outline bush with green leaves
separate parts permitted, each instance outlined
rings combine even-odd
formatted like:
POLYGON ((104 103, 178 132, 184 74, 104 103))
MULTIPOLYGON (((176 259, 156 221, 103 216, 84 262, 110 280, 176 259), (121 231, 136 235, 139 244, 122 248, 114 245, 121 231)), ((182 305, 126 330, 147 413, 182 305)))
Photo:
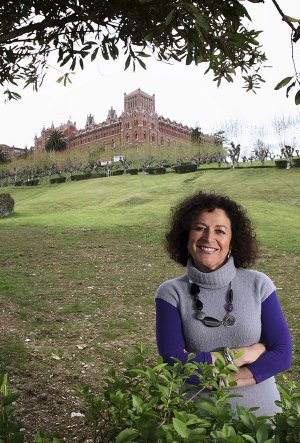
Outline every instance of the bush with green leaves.
POLYGON ((3 217, 5 217, 14 213, 14 200, 9 193, 1 193, 0 196, 0 218, 3 217))
POLYGON ((216 353, 217 359, 215 366, 192 362, 194 355, 190 353, 187 363, 183 364, 177 359, 173 366, 166 365, 159 356, 157 364, 147 364, 142 346, 134 360, 134 364, 128 366, 124 373, 118 374, 114 369, 110 370, 103 386, 96 395, 86 386, 80 386, 76 392, 83 397, 87 406, 85 417, 91 428, 91 435, 87 438, 94 443, 118 443, 133 442, 180 443, 207 442, 241 443, 245 442, 258 443, 295 443, 300 441, 300 394, 294 393, 295 385, 289 384, 289 389, 280 387, 281 399, 279 403, 284 412, 271 417, 258 417, 252 413, 256 408, 247 409, 239 405, 235 412, 227 400, 231 395, 230 387, 235 385, 232 375, 238 370, 234 364, 226 365, 221 354, 216 353), (185 382, 192 375, 199 377, 199 389, 195 390, 196 387, 185 382), (208 396, 202 396, 204 390, 209 392, 208 396))
MULTIPOLYGON (((114 369, 110 369, 97 393, 93 392, 89 386, 78 386, 76 392, 85 402, 86 436, 79 442, 106 443, 235 443, 300 443, 300 394, 295 392, 296 385, 285 378, 286 387, 279 386, 281 400, 276 403, 283 409, 273 417, 253 415, 255 407, 248 409, 238 406, 235 412, 227 400, 232 394, 229 388, 235 385, 233 374, 239 369, 233 364, 226 364, 222 355, 215 352, 217 358, 215 366, 192 362, 194 354, 190 354, 185 365, 175 358, 172 366, 163 362, 160 356, 155 364, 150 362, 142 344, 127 364, 125 372, 119 373, 114 369), (195 374, 200 382, 197 388, 185 381, 195 374), (203 391, 209 392, 203 397, 203 391)), ((4 417, 0 423, 0 443, 19 443, 24 441, 19 425, 11 422, 10 417, 14 409, 10 405, 17 399, 16 394, 10 394, 2 389, 6 386, 7 378, 2 378, 2 387, 0 402, 0 417, 4 417)), ((39 431, 34 438, 36 443, 60 443, 67 441, 56 438, 50 440, 39 431)))
POLYGON ((14 403, 18 398, 20 394, 14 393, 10 393, 8 389, 8 378, 7 374, 0 374, 0 443, 24 443, 24 436, 21 430, 22 427, 20 423, 13 421, 11 417, 15 410, 14 403))

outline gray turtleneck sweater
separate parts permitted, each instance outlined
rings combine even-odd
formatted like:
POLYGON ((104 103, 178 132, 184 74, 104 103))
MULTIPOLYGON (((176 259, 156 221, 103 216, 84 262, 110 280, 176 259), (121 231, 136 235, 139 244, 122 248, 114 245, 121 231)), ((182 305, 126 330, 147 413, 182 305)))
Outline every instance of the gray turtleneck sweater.
POLYGON ((189 260, 186 274, 165 282, 159 287, 156 295, 157 311, 157 339, 159 351, 166 361, 172 363, 172 356, 185 361, 188 352, 196 353, 196 361, 212 363, 210 352, 227 347, 238 348, 262 341, 267 346, 267 352, 255 362, 247 366, 252 373, 257 383, 253 386, 232 389, 243 397, 229 399, 233 406, 237 403, 247 407, 259 406, 258 415, 273 415, 280 410, 274 402, 279 399, 279 394, 275 384, 274 374, 288 368, 291 362, 291 338, 275 293, 275 287, 272 281, 265 275, 257 271, 241 269, 234 266, 234 262, 231 257, 220 269, 210 273, 203 273, 193 266, 193 261, 189 260), (222 320, 226 312, 224 308, 226 297, 230 282, 233 293, 233 309, 232 314, 236 319, 234 326, 228 327, 223 326, 212 328, 207 327, 195 317, 196 312, 194 300, 190 293, 189 282, 196 282, 200 287, 200 298, 203 304, 203 310, 207 316, 222 320))

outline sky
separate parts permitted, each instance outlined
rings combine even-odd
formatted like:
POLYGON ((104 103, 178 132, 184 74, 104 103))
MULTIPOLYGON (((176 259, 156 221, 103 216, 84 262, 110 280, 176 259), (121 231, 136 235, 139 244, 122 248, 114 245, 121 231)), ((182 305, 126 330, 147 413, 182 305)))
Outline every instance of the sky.
MULTIPOLYGON (((291 118, 296 119, 300 117, 300 106, 295 106, 293 93, 286 99, 285 89, 274 91, 275 85, 284 78, 294 74, 291 54, 290 29, 287 24, 282 21, 271 0, 265 0, 265 4, 255 4, 244 2, 252 17, 253 27, 264 30, 259 39, 268 57, 267 66, 262 73, 266 82, 256 94, 244 91, 241 78, 237 76, 235 82, 229 84, 224 81, 218 89, 211 73, 204 76, 205 66, 187 66, 182 63, 167 64, 148 58, 146 71, 139 67, 134 73, 130 67, 124 72, 124 57, 117 61, 108 61, 98 60, 86 65, 84 71, 79 70, 72 77, 72 83, 65 87, 55 81, 62 74, 54 68, 50 68, 42 86, 38 92, 27 89, 21 91, 22 100, 4 103, 4 98, 0 96, 0 143, 21 148, 32 147, 35 135, 39 136, 43 127, 58 126, 68 120, 75 121, 78 129, 84 128, 88 113, 94 115, 96 124, 104 121, 112 105, 119 116, 123 110, 124 93, 129 93, 138 88, 151 95, 155 93, 157 114, 192 127, 199 126, 205 134, 224 129, 230 132, 232 141, 241 143, 244 151, 250 153, 254 142, 259 138, 271 146, 274 152, 278 152, 279 138, 274 132, 272 121, 291 118)), ((283 10, 287 15, 300 18, 300 0, 277 0, 283 10)), ((300 123, 291 128, 284 136, 284 142, 300 147, 300 123)), ((294 50, 294 57, 300 71, 300 40, 294 50)))

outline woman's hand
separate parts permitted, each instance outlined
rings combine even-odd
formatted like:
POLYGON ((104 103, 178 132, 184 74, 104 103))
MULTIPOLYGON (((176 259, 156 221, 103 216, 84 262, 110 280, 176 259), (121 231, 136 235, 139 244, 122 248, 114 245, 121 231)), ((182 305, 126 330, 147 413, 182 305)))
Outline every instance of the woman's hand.
POLYGON ((238 367, 244 366, 244 365, 252 363, 257 360, 260 356, 266 352, 266 348, 264 344, 262 343, 257 343, 246 347, 235 349, 232 351, 235 353, 241 351, 243 351, 243 355, 237 359, 234 358, 233 363, 238 367))

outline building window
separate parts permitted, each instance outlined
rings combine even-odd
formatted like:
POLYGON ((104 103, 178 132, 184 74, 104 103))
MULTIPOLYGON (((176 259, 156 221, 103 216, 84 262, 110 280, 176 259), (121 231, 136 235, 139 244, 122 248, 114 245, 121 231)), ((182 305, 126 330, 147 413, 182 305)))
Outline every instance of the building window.
POLYGON ((147 138, 147 135, 145 131, 144 133, 144 140, 148 139, 147 138))
POLYGON ((134 120, 133 124, 135 125, 133 126, 138 126, 138 120, 134 120))
POLYGON ((138 138, 138 133, 135 133, 135 139, 137 142, 138 138))
POLYGON ((146 124, 146 120, 143 120, 143 125, 145 128, 146 124))

